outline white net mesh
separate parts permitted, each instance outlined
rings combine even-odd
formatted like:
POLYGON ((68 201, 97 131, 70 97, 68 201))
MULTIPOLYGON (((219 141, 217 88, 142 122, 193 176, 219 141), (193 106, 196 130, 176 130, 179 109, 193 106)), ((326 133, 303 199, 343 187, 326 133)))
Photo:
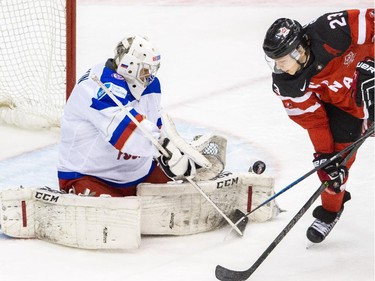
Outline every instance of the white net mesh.
POLYGON ((225 167, 226 161, 226 152, 227 140, 223 137, 218 135, 214 135, 210 136, 196 136, 191 144, 195 149, 205 156, 207 160, 211 163, 211 167, 207 168, 202 167, 198 168, 194 177, 195 180, 198 181, 214 179, 222 172, 225 167), (201 142, 202 139, 207 141, 201 142), (209 139, 206 138, 209 137, 209 139))
POLYGON ((66 83, 66 39, 65 0, 0 0, 0 123, 7 123, 29 128, 59 126, 60 118, 65 101, 66 83))
POLYGON ((218 155, 219 153, 219 146, 218 144, 214 142, 211 142, 202 150, 202 154, 205 155, 218 155))

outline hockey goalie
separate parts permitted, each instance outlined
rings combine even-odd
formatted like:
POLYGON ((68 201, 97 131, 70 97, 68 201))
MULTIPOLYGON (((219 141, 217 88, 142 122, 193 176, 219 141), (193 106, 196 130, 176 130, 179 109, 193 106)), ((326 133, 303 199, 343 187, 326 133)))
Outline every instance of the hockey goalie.
MULTIPOLYGON (((266 200, 274 194, 274 181, 272 177, 249 172, 237 173, 224 172, 225 162, 226 139, 217 135, 203 135, 190 142, 183 145, 187 154, 191 151, 211 163, 210 168, 198 167, 192 180, 200 189, 200 193, 191 182, 183 179, 171 180, 166 183, 142 183, 137 185, 137 196, 113 197, 104 194, 98 197, 82 194, 68 193, 45 187, 22 187, 5 189, 0 192, 0 223, 1 231, 8 236, 20 238, 36 238, 50 242, 78 248, 93 249, 132 249, 140 247, 142 235, 186 235, 209 231, 219 228, 227 224, 222 213, 235 223, 234 214, 236 210, 246 213, 266 200), (220 214, 214 206, 223 212, 220 214), (202 196, 202 191, 207 197, 202 196)), ((249 216, 250 221, 257 222, 263 222, 269 220, 278 213, 276 202, 272 201, 249 216)), ((181 140, 177 138, 177 143, 181 140)))
MULTIPOLYGON (((8 236, 23 238, 36 238, 73 247, 92 249, 131 249, 140 247, 141 235, 188 235, 216 229, 228 223, 238 231, 233 222, 237 210, 245 213, 273 195, 273 178, 249 173, 224 173, 227 141, 220 135, 201 135, 188 142, 179 136, 173 123, 167 115, 162 113, 160 102, 160 84, 155 76, 160 64, 160 55, 149 39, 139 36, 133 36, 122 39, 116 47, 114 57, 101 64, 92 67, 76 84, 65 106, 61 124, 61 137, 58 168, 59 188, 32 187, 8 188, 0 193, 0 217, 1 231, 8 236)), ((251 214, 250 219, 256 221, 266 221, 272 217, 275 209, 274 201, 251 214)))

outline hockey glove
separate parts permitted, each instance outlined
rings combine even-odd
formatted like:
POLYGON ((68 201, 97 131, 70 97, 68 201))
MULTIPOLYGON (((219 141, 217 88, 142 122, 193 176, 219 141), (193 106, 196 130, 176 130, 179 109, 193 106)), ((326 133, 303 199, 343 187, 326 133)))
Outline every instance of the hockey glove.
POLYGON ((182 178, 185 176, 190 176, 192 169, 192 161, 177 148, 168 138, 163 138, 162 145, 168 153, 169 157, 162 155, 158 157, 158 161, 162 169, 167 176, 171 178, 178 179, 182 178))
POLYGON ((374 75, 375 71, 374 64, 374 60, 365 60, 361 61, 357 64, 356 71, 354 78, 354 87, 356 103, 359 107, 364 103, 369 113, 369 120, 373 122, 374 120, 374 83, 375 79, 374 75))
MULTIPOLYGON (((340 165, 338 160, 333 161, 323 168, 317 171, 318 176, 322 183, 327 182, 328 184, 328 188, 332 189, 336 193, 341 193, 341 188, 340 190, 341 185, 345 183, 348 176, 348 170, 345 165, 340 165)), ((317 167, 330 159, 334 154, 331 154, 314 153, 314 158, 313 163, 315 167, 317 167)))

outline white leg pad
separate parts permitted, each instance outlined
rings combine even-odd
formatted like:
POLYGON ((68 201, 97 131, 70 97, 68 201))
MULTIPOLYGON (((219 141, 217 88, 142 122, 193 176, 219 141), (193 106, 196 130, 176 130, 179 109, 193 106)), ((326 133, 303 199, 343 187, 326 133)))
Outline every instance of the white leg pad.
MULTIPOLYGON (((274 189, 274 178, 272 177, 266 176, 247 173, 241 177, 242 184, 241 186, 242 194, 238 196, 238 209, 245 213, 249 212, 261 204, 269 198, 275 194, 274 189)), ((279 212, 279 208, 277 205, 275 200, 272 200, 264 206, 260 208, 253 213, 249 215, 249 220, 255 222, 264 222, 269 220, 276 216, 279 212)))
POLYGON ((7 235, 12 237, 23 238, 35 238, 34 221, 34 206, 33 193, 32 189, 28 188, 19 188, 15 189, 4 190, 0 192, 0 228, 3 233, 7 235))
POLYGON ((83 197, 71 194, 62 194, 55 191, 36 188, 21 188, 14 190, 5 190, 0 193, 1 214, 0 219, 1 229, 4 234, 14 237, 30 238, 35 237, 42 240, 73 247, 88 249, 134 249, 139 247, 141 239, 140 232, 140 201, 138 197, 123 197, 119 198, 105 197, 83 197))
MULTIPOLYGON (((222 217, 189 182, 180 183, 176 182, 171 182, 166 184, 157 184, 143 183, 137 186, 137 195, 140 196, 142 204, 141 229, 141 234, 160 235, 187 235, 211 230, 219 227, 226 223, 222 217)), ((230 218, 233 214, 235 209, 239 209, 245 213, 263 202, 274 193, 274 179, 271 177, 246 173, 238 173, 222 177, 215 180, 196 182, 201 188, 220 209, 230 218)), ((273 202, 259 209, 250 216, 251 221, 262 222, 271 219, 275 213, 276 204, 273 202)))

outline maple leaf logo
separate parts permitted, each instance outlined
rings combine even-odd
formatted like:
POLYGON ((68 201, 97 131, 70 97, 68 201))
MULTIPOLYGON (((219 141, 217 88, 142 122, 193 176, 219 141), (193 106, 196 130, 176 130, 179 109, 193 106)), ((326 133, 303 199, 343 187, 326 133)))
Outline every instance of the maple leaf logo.
POLYGON ((278 33, 275 35, 279 37, 283 37, 285 38, 289 33, 290 31, 291 30, 285 27, 281 27, 283 28, 280 28, 278 33))

